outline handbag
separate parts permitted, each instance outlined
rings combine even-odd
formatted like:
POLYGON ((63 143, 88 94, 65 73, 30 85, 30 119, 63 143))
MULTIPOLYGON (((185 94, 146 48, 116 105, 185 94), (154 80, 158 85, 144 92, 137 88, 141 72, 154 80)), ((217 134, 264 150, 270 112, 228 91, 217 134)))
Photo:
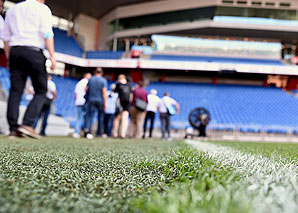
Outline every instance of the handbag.
POLYGON ((172 105, 171 105, 167 107, 168 114, 172 115, 176 115, 176 108, 172 105))
POLYGON ((145 111, 147 106, 147 105, 146 101, 141 100, 143 99, 136 98, 135 101, 135 106, 138 110, 143 111, 145 111))
POLYGON ((176 115, 176 111, 177 113, 176 108, 174 105, 168 105, 170 106, 166 105, 166 104, 164 100, 163 101, 162 100, 163 104, 167 110, 167 113, 172 116, 175 115, 176 115))

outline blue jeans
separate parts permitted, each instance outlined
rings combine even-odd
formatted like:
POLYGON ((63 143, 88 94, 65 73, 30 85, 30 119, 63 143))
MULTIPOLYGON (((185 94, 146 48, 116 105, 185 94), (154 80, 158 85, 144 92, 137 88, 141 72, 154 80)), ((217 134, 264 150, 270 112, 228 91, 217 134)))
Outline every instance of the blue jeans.
POLYGON ((97 110, 98 116, 98 123, 97 136, 101 136, 102 132, 103 123, 104 113, 104 108, 103 103, 99 102, 89 102, 88 105, 88 114, 87 118, 86 127, 88 130, 90 134, 92 129, 93 118, 97 110))
POLYGON ((116 114, 105 114, 104 117, 104 132, 107 136, 111 136, 112 129, 113 127, 113 123, 115 115, 116 114))
POLYGON ((84 129, 86 120, 86 110, 87 106, 85 105, 81 105, 83 106, 77 106, 77 113, 75 125, 75 133, 80 133, 81 129, 84 129))

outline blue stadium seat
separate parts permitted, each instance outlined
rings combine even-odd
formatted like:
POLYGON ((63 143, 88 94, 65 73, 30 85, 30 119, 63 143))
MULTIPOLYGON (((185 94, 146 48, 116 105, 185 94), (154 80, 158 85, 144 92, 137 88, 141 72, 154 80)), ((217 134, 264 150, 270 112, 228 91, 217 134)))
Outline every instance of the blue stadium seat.
POLYGON ((284 64, 279 60, 260 59, 246 58, 238 58, 218 57, 198 56, 177 55, 170 55, 158 54, 154 54, 151 56, 151 60, 161 60, 180 61, 186 61, 205 62, 223 63, 227 63, 246 64, 250 64, 265 65, 269 65, 284 66, 284 64))
POLYGON ((72 36, 68 36, 66 31, 57 28, 53 28, 54 34, 55 51, 69 55, 78 57, 82 57, 83 51, 83 50, 72 36))
MULTIPOLYGON (((234 131, 233 126, 258 126, 258 128, 240 128, 240 132, 254 132, 256 133, 261 132, 261 126, 272 126, 289 127, 297 129, 298 119, 297 115, 298 113, 298 99, 291 95, 277 88, 266 88, 259 86, 223 85, 219 85, 192 83, 165 83, 153 82, 147 88, 148 91, 153 88, 157 90, 159 96, 166 92, 170 93, 172 97, 180 103, 181 109, 180 114, 172 117, 173 129, 178 127, 183 128, 188 125, 188 116, 191 110, 197 107, 203 107, 208 109, 211 114, 211 125, 216 126, 212 129, 219 131, 234 131), (223 125, 226 127, 219 127, 223 125)), ((74 88, 79 79, 65 78, 58 76, 53 76, 53 80, 57 86, 58 96, 54 104, 56 104, 56 114, 61 115, 69 121, 75 120, 76 110, 74 103, 74 88)), ((9 87, 9 72, 5 68, 0 68, 0 83, 3 88, 8 91, 9 87)), ((268 133, 277 134, 287 134, 286 128, 273 128, 268 130, 268 133)), ((156 127, 160 121, 157 119, 156 127)), ((297 130, 292 133, 298 134, 297 130)))
POLYGON ((124 52, 122 51, 118 51, 114 52, 110 51, 89 51, 87 52, 86 53, 86 58, 89 59, 121 59, 122 56, 124 52))

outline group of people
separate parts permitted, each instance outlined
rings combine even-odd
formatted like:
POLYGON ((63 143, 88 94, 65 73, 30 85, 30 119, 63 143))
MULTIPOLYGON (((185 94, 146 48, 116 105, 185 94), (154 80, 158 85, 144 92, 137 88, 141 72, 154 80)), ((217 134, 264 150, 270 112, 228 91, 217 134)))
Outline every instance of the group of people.
POLYGON ((101 137, 111 137, 124 139, 128 136, 130 138, 146 138, 147 122, 150 121, 149 138, 153 136, 154 123, 157 111, 160 113, 160 118, 162 134, 164 140, 167 132, 167 138, 170 139, 170 120, 171 114, 175 114, 179 113, 180 107, 177 101, 170 97, 169 93, 165 93, 163 97, 159 98, 155 89, 151 89, 150 94, 145 90, 145 84, 141 81, 133 88, 124 74, 119 74, 116 84, 111 84, 110 90, 107 90, 107 81, 103 76, 103 72, 101 68, 97 68, 92 77, 90 73, 86 73, 82 79, 77 84, 75 88, 75 102, 77 109, 77 117, 75 125, 75 131, 73 135, 74 138, 81 138, 81 131, 85 137, 89 139, 94 139, 92 126, 95 114, 97 111, 97 123, 96 136, 101 137))
MULTIPOLYGON (((51 101, 55 100, 57 94, 54 86, 48 78, 46 67, 46 58, 43 53, 45 47, 48 51, 52 70, 55 70, 56 62, 54 51, 54 34, 52 28, 52 15, 51 10, 44 4, 45 0, 27 0, 18 3, 7 11, 5 15, 5 20, 0 17, 0 36, 4 43, 4 50, 9 63, 11 86, 8 100, 7 113, 7 118, 10 130, 9 138, 23 137, 26 135, 37 139, 40 138, 40 134, 36 133, 35 129, 39 117, 44 113, 44 119, 41 130, 41 135, 45 135, 46 122, 49 114, 51 101), (28 76, 32 82, 33 97, 27 108, 21 125, 18 124, 19 111, 19 107, 28 76)), ((127 80, 125 75, 119 75, 116 85, 111 85, 111 90, 107 91, 107 82, 103 75, 102 68, 97 68, 93 76, 86 74, 76 87, 75 94, 78 114, 75 129, 74 137, 79 138, 82 127, 87 138, 93 138, 92 131, 93 118, 97 111, 98 118, 97 136, 110 136, 123 138, 127 138, 127 131, 129 137, 145 138, 146 129, 148 120, 151 120, 149 137, 152 137, 153 125, 156 112, 160 112, 160 117, 163 139, 167 132, 170 139, 170 115, 179 112, 179 104, 166 93, 163 98, 159 99, 153 89, 149 95, 140 81, 134 89, 127 80), (174 105, 177 111, 172 111, 174 105)), ((0 0, 0 8, 2 13, 3 5, 5 0, 0 0)))

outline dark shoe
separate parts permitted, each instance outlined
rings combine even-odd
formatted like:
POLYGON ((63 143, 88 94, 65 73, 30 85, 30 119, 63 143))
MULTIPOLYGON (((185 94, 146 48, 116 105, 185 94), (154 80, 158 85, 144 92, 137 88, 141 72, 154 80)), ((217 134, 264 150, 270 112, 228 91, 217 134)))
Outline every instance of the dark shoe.
POLYGON ((25 138, 25 135, 22 133, 18 131, 13 131, 9 134, 8 139, 25 138))
POLYGON ((26 135, 35 139, 39 139, 42 137, 34 131, 33 127, 29 126, 28 126, 23 125, 19 127, 18 130, 20 132, 26 135))

